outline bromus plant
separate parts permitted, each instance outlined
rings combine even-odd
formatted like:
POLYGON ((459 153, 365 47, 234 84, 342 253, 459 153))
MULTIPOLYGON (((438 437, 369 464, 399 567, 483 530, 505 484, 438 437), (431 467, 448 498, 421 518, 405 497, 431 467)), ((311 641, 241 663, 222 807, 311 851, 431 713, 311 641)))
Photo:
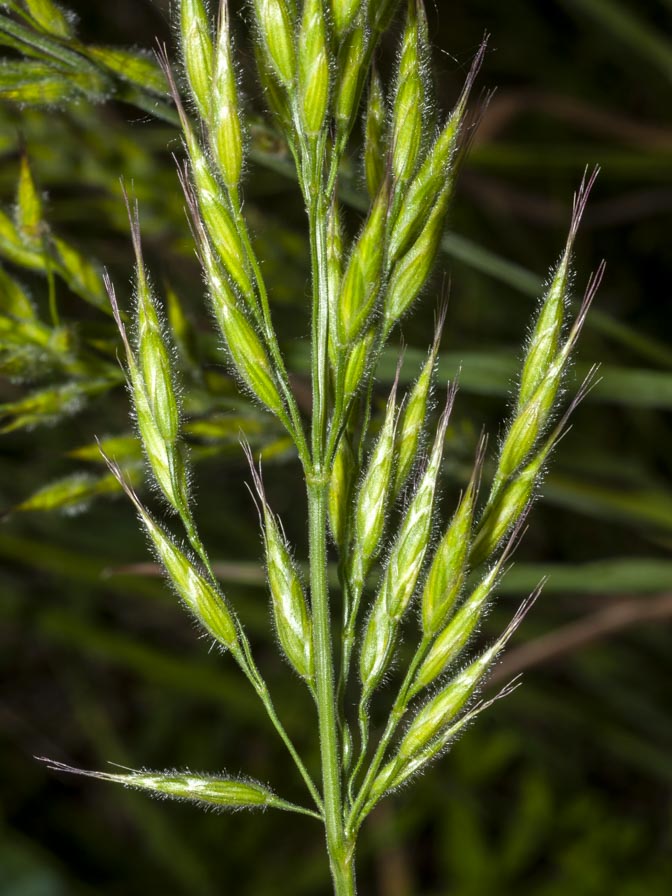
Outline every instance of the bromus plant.
POLYGON ((312 279, 311 375, 312 403, 308 420, 300 408, 274 326, 271 301, 244 211, 243 186, 248 128, 227 4, 211 9, 201 0, 181 0, 179 22, 184 98, 165 49, 159 52, 182 128, 186 159, 179 172, 203 274, 204 291, 223 344, 223 352, 241 387, 281 423, 295 447, 305 480, 309 554, 306 580, 265 493, 261 467, 245 444, 263 538, 272 620, 280 649, 314 699, 321 769, 307 768, 284 727, 235 609, 221 589, 196 522, 171 334, 143 259, 137 206, 128 201, 136 263, 132 326, 109 278, 105 281, 122 342, 124 363, 137 429, 152 479, 171 513, 170 530, 145 508, 108 449, 107 464, 132 501, 173 589, 207 634, 236 663, 268 714, 306 785, 308 805, 295 806, 258 781, 172 772, 84 773, 161 795, 232 809, 266 807, 307 814, 323 823, 335 894, 354 894, 356 844, 362 824, 376 804, 446 751, 460 731, 497 698, 477 701, 490 669, 537 595, 526 600, 494 643, 466 654, 493 600, 549 458, 587 384, 561 414, 563 379, 602 270, 590 280, 577 315, 568 319, 573 244, 594 175, 577 190, 567 244, 552 274, 528 338, 510 417, 491 461, 484 436, 479 442, 471 475, 446 523, 439 509, 444 444, 459 386, 451 382, 437 423, 432 418, 435 366, 446 309, 440 310, 429 354, 405 397, 394 382, 379 427, 373 412, 377 366, 386 343, 429 281, 460 162, 469 138, 467 103, 484 54, 481 47, 453 111, 439 121, 431 91, 430 44, 422 2, 411 0, 400 10, 404 23, 392 78, 385 85, 374 64, 377 46, 401 3, 390 0, 250 0, 258 78, 277 126, 291 150, 307 213, 312 279), (363 119, 363 175, 371 204, 357 232, 351 233, 339 199, 340 170, 363 119), (336 559, 340 588, 328 587, 328 552, 336 559), (400 663, 402 638, 411 656, 400 663))

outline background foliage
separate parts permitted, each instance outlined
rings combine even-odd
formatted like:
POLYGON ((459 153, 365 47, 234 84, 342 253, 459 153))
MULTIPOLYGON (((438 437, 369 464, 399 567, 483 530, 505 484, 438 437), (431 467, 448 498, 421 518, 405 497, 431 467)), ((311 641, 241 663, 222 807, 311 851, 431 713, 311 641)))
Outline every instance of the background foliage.
MULTIPOLYGON (((429 338, 444 269, 452 281, 441 365, 443 381, 462 362, 462 388, 451 427, 446 480, 458 492, 483 420, 495 435, 538 286, 561 249, 573 192, 587 163, 603 165, 578 243, 579 286, 603 256, 608 260, 607 276, 581 340, 576 370, 600 360, 602 381, 579 411, 558 452, 492 630, 546 570, 551 581, 495 674, 501 680, 529 667, 524 687, 497 705, 417 787, 378 809, 364 833, 360 873, 362 891, 393 896, 443 894, 663 894, 672 884, 670 618, 672 614, 672 500, 668 411, 672 405, 669 220, 672 207, 671 6, 666 0, 554 0, 546 3, 479 1, 428 8, 441 105, 450 109, 485 28, 493 35, 479 83, 497 87, 463 168, 435 287, 404 331, 407 376, 412 377, 429 338)), ((179 325, 202 530, 255 643, 289 729, 309 754, 317 744, 301 743, 302 719, 313 710, 272 649, 263 651, 267 609, 258 566, 261 548, 238 441, 241 427, 264 453, 273 504, 299 544, 306 526, 298 472, 280 431, 234 394, 208 321, 172 156, 181 149, 160 82, 93 46, 152 48, 155 36, 171 41, 168 3, 119 0, 114 4, 75 3, 78 39, 96 68, 54 81, 36 54, 31 79, 16 67, 26 46, 0 27, 7 63, 0 70, 0 192, 7 218, 0 221, 3 315, 19 281, 32 298, 37 316, 14 346, 3 324, 0 501, 7 514, 1 529, 1 702, 0 894, 180 893, 303 894, 329 892, 318 829, 308 818, 281 825, 275 816, 213 816, 83 780, 63 780, 35 763, 34 754, 101 768, 109 761, 134 766, 245 770, 282 784, 285 758, 229 662, 205 651, 157 576, 127 502, 95 499, 114 489, 90 447, 94 436, 131 434, 111 323, 101 300, 95 264, 106 264, 128 303, 132 255, 118 177, 122 174, 139 198, 147 259, 179 325), (44 200, 18 250, 11 223, 20 171, 27 190, 26 158, 44 200)), ((257 128, 244 194, 272 288, 281 335, 301 384, 307 291, 304 218, 300 197, 273 135, 257 128)), ((143 475, 131 440, 117 446, 138 480, 143 475)), ((249 106, 260 109, 260 97, 247 79, 249 106)), ((291 799, 302 785, 291 778, 282 791, 291 799)), ((353 200, 362 185, 353 159, 353 200)))

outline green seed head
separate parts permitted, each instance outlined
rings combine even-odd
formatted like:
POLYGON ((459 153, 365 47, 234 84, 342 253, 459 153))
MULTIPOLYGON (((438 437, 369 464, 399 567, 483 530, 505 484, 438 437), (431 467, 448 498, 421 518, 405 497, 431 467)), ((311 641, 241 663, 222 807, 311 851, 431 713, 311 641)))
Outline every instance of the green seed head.
POLYGON ((434 500, 443 452, 445 434, 455 394, 454 386, 450 391, 447 404, 438 426, 435 439, 426 469, 403 518, 399 532, 392 549, 386 570, 384 590, 386 594, 388 615, 397 621, 403 616, 412 598, 430 541, 434 500))
POLYGON ((483 455, 483 442, 481 442, 472 477, 449 526, 436 551, 425 585, 422 597, 422 619, 423 629, 426 635, 434 635, 442 628, 460 593, 468 570, 468 560, 472 529, 483 455))
POLYGON ((540 309, 534 328, 529 339, 525 360, 521 377, 517 405, 517 413, 529 402, 547 375, 551 366, 558 354, 569 290, 571 283, 571 261, 574 243, 579 224, 584 211, 587 199, 598 172, 595 170, 588 180, 584 180, 575 198, 573 213, 566 245, 559 263, 554 273, 540 309))
POLYGON ((372 328, 354 344, 348 355, 344 380, 344 388, 346 403, 350 401, 360 387, 364 373, 372 351, 375 339, 375 330, 372 328))
POLYGON ((127 197, 125 197, 130 220, 136 264, 137 349, 140 375, 148 412, 169 455, 177 440, 179 432, 179 411, 169 350, 165 339, 156 304, 147 276, 142 253, 139 218, 137 202, 132 210, 127 197))
POLYGON ((377 195, 385 175, 385 99, 381 81, 375 69, 371 77, 366 113, 365 126, 364 159, 367 188, 371 199, 377 195))
POLYGON ((448 205, 452 191, 451 185, 447 185, 440 195, 416 242, 396 264, 393 268, 385 303, 385 328, 388 332, 399 318, 405 313, 416 298, 425 284, 434 264, 442 235, 448 205))
POLYGON ((354 518, 354 535, 352 551, 352 564, 351 577, 356 586, 361 589, 373 558, 379 553, 386 520, 388 503, 393 474, 394 458, 394 441, 397 418, 396 409, 396 390, 397 384, 396 379, 387 404, 383 425, 377 441, 372 451, 356 500, 354 518))
POLYGON ((338 303, 338 316, 337 327, 339 344, 343 348, 355 341, 360 334, 374 306, 379 293, 384 254, 384 238, 388 207, 388 192, 385 182, 381 188, 368 218, 351 254, 344 276, 338 303))
POLYGON ((535 486, 540 479, 544 464, 555 440, 553 435, 532 460, 516 474, 503 489, 480 523, 470 558, 473 567, 490 558, 503 538, 514 526, 524 513, 532 498, 535 486))
POLYGON ((476 630, 488 600, 499 577, 502 563, 501 559, 486 574, 462 605, 446 627, 435 640, 425 660, 418 671, 411 693, 416 694, 437 679, 458 657, 476 630))
POLYGON ((367 32, 362 23, 358 22, 350 33, 346 36, 338 55, 336 85, 334 104, 334 112, 339 136, 341 140, 345 140, 351 132, 355 122, 366 77, 366 70, 363 62, 367 47, 367 32))
POLYGON ((266 564, 276 629, 281 646, 292 666, 300 676, 308 681, 312 681, 314 673, 312 629, 305 596, 297 570, 273 515, 264 504, 264 533, 266 549, 266 564))
POLYGON ((192 774, 188 772, 181 773, 176 771, 164 772, 134 771, 123 773, 113 773, 81 770, 47 759, 49 767, 55 770, 70 772, 120 784, 124 786, 152 793, 158 796, 191 802, 206 807, 210 806, 235 809, 246 808, 256 808, 268 806, 289 809, 296 808, 279 798, 264 786, 254 781, 192 774))
POLYGON ((514 418, 503 443, 497 469, 497 480, 504 481, 514 474, 527 457, 543 433, 550 415, 553 410, 564 370, 564 360, 561 356, 552 365, 527 403, 514 418))
POLYGON ((36 185, 27 155, 22 152, 17 189, 15 214, 16 228, 23 243, 27 246, 36 248, 41 247, 44 230, 44 211, 42 197, 36 185))
POLYGON ((66 14, 51 0, 24 0, 24 4, 31 16, 41 28, 57 37, 69 39, 73 36, 73 31, 72 26, 66 14))
POLYGON ((405 183, 418 165, 423 135, 424 106, 425 102, 424 85, 425 75, 423 71, 426 40, 426 23, 422 6, 418 0, 409 0, 407 20, 399 62, 393 108, 391 141, 392 149, 392 169, 397 182, 405 183))
POLYGON ((450 183, 454 176, 454 161, 470 92, 481 63, 485 47, 484 43, 475 59, 459 100, 449 118, 428 152, 418 171, 409 182, 391 232, 389 250, 390 261, 394 263, 406 252, 416 239, 436 205, 442 193, 453 188, 450 183))
POLYGON ((190 88, 198 110, 203 119, 209 120, 210 114, 214 55, 209 20, 203 0, 181 0, 180 8, 181 20, 181 47, 190 88))
POLYGON ((538 589, 519 609, 510 624, 496 642, 454 678, 452 682, 427 703, 417 714, 411 723, 400 745, 398 755, 400 762, 405 762, 411 760, 429 746, 436 737, 453 722, 482 682, 494 660, 504 647, 519 625, 538 594, 538 589))
POLYGON ((289 90, 293 87, 297 65, 292 18, 287 0, 255 0, 254 4, 257 23, 261 40, 261 48, 267 65, 282 85, 289 90))
MULTIPOLYGON (((176 442, 179 432, 179 413, 173 381, 173 374, 167 348, 159 330, 152 328, 145 328, 144 333, 140 322, 139 339, 139 357, 143 380, 150 410, 162 439, 170 446, 176 442)), ((139 323, 142 319, 142 314, 138 312, 139 323)))
POLYGON ((333 463, 330 479, 328 506, 331 531, 335 542, 341 551, 346 550, 348 537, 348 526, 351 513, 352 494, 356 461, 348 433, 344 432, 341 436, 333 463))
POLYGON ((362 691, 363 701, 366 702, 379 684, 389 664, 396 638, 397 624, 389 615, 386 608, 386 597, 383 590, 376 600, 365 630, 360 656, 360 678, 362 685, 362 691))
POLYGON ((435 339, 426 361, 412 389, 396 432, 395 451, 397 461, 392 496, 397 497, 405 485, 417 459, 423 426, 425 420, 442 327, 445 314, 445 309, 441 314, 436 329, 435 339))
MULTIPOLYGON (((115 319, 125 348, 128 377, 141 442, 157 483, 171 506, 181 515, 188 514, 188 482, 180 448, 177 441, 179 417, 175 395, 172 385, 170 369, 163 368, 157 358, 163 356, 165 345, 156 346, 151 336, 149 341, 154 345, 155 352, 149 344, 140 361, 136 357, 128 339, 117 303, 114 288, 109 278, 105 276, 105 282, 115 319), (147 375, 152 392, 150 397, 143 367, 147 367, 147 375)), ((136 270, 143 272, 137 283, 146 285, 141 259, 137 221, 133 221, 132 229, 137 256, 140 260, 136 270)), ((150 318, 157 320, 155 308, 150 304, 150 318)), ((139 341, 143 337, 139 328, 139 341)))
POLYGON ((254 289, 248 271, 245 252, 239 234, 224 196, 210 169, 206 158, 195 140, 188 140, 189 153, 191 158, 194 185, 200 211, 208 235, 227 272, 249 304, 253 299, 254 289))
POLYGON ((305 0, 299 38, 298 67, 298 87, 300 116, 304 132, 311 137, 316 136, 323 129, 329 102, 329 67, 324 14, 322 0, 305 0))
POLYGON ((237 186, 241 176, 243 160, 243 141, 235 74, 231 58, 231 40, 228 13, 228 0, 222 0, 220 8, 220 22, 215 56, 214 75, 212 87, 212 103, 210 136, 213 154, 225 185, 230 189, 237 186))
POLYGON ((362 0, 331 0, 331 14, 337 39, 340 41, 353 25, 356 19, 362 0))
POLYGON ((226 648, 233 649, 239 644, 236 626, 225 599, 219 592, 214 585, 209 582, 186 554, 182 552, 162 528, 156 523, 124 481, 114 464, 110 464, 112 471, 119 479, 120 483, 134 503, 149 536, 176 592, 206 631, 226 648))
POLYGON ((245 315, 237 306, 235 296, 226 282, 220 275, 212 259, 208 260, 208 253, 204 252, 204 260, 214 313, 229 350, 235 369, 243 381, 264 405, 281 417, 284 413, 284 406, 277 387, 274 370, 267 353, 259 337, 245 315))

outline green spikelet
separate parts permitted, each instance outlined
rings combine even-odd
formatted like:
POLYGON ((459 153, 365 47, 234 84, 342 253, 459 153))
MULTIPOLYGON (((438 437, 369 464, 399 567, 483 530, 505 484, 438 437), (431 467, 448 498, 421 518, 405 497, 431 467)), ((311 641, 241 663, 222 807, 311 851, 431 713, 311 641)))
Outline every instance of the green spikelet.
POLYGON ((181 0, 180 7, 181 42, 183 57, 190 88, 199 113, 204 120, 209 120, 211 104, 214 54, 209 20, 203 0, 181 0))
POLYGON ((452 682, 428 702, 417 714, 410 724, 401 742, 398 753, 399 761, 404 762, 411 760, 424 749, 452 723, 468 702, 482 682, 493 662, 516 630, 537 595, 538 591, 521 606, 505 631, 491 646, 454 678, 452 682))
POLYGON ((385 182, 381 187, 368 219, 353 249, 343 278, 338 305, 337 332, 340 346, 347 346, 354 342, 360 334, 374 306, 380 290, 380 276, 382 271, 384 256, 384 238, 388 207, 388 194, 385 182))
POLYGON ((331 13, 337 40, 342 40, 345 34, 351 29, 355 22, 362 0, 331 0, 331 13))
POLYGON ((367 188, 371 199, 377 195, 385 175, 385 99, 381 81, 376 70, 374 68, 370 83, 365 122, 364 159, 367 188))
POLYGON ((366 28, 359 21, 345 39, 340 49, 337 60, 338 75, 335 86, 334 114, 336 122, 339 142, 343 144, 351 132, 356 120, 358 109, 366 78, 366 67, 362 64, 368 45, 366 28))
POLYGON ((377 441, 373 449, 356 498, 354 514, 354 533, 351 557, 351 566, 350 577, 356 588, 361 589, 372 561, 380 551, 387 514, 387 510, 394 469, 394 443, 397 420, 396 403, 397 380, 396 379, 387 403, 384 421, 377 441))
POLYGON ((235 74, 231 57, 231 39, 229 25, 228 0, 222 0, 220 7, 220 19, 215 56, 212 98, 210 137, 213 154, 225 185, 230 189, 237 187, 241 177, 243 158, 243 147, 242 130, 235 74))
POLYGON ((278 523, 268 504, 263 488, 260 471, 256 470, 250 448, 245 448, 262 509, 266 567, 271 597, 271 602, 277 635, 283 650, 292 667, 303 679, 312 684, 314 671, 312 625, 303 588, 298 572, 278 523))
POLYGON ((477 495, 485 445, 483 439, 480 444, 471 479, 452 519, 435 553, 423 592, 421 605, 423 630, 426 636, 433 636, 442 628, 460 593, 468 570, 468 561, 477 495))
POLYGON ((284 0, 255 0, 254 4, 262 51, 267 65, 281 84, 286 88, 292 88, 296 75, 297 63, 292 18, 289 4, 284 0))
POLYGON ((424 82, 426 75, 424 71, 424 57, 426 53, 426 20, 420 0, 409 0, 406 27, 402 43, 393 106, 391 139, 392 155, 392 171, 398 183, 403 184, 409 179, 419 162, 423 136, 423 129, 426 118, 424 82))
POLYGON ((346 430, 341 436, 334 459, 330 479, 328 510, 331 530, 335 543, 342 551, 346 546, 347 535, 349 520, 351 513, 351 507, 356 461, 349 436, 346 430))
POLYGON ((396 465, 393 492, 395 498, 400 494, 417 460, 423 426, 425 421, 442 328, 445 317, 445 307, 437 323, 434 341, 427 358, 406 402, 401 420, 397 430, 395 442, 396 465))
POLYGON ((445 434, 455 396, 455 386, 450 389, 446 407, 438 424, 434 442, 427 465, 404 516, 387 564, 384 587, 388 613, 393 619, 398 620, 403 616, 412 598, 430 540, 434 502, 443 451, 445 434))
POLYGON ((323 0, 305 0, 299 36, 298 69, 298 95, 300 116, 304 132, 310 137, 314 137, 321 132, 325 121, 329 100, 329 65, 323 4, 323 0))

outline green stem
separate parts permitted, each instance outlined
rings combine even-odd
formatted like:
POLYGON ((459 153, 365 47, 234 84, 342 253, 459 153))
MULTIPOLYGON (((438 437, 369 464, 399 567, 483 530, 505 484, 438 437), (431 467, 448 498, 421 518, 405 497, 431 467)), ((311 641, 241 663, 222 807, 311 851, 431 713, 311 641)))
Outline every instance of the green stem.
POLYGON ((313 616, 317 702, 323 782, 324 810, 327 844, 335 896, 355 896, 354 860, 354 841, 346 840, 344 829, 333 664, 333 657, 327 576, 326 537, 327 515, 327 485, 318 479, 308 483, 308 491, 311 599, 313 616))
POLYGON ((287 732, 277 714, 267 687, 260 674, 252 657, 247 639, 238 622, 239 636, 243 650, 234 652, 234 657, 251 684, 264 706, 268 716, 291 756, 309 791, 320 813, 324 812, 323 801, 313 781, 287 732))

